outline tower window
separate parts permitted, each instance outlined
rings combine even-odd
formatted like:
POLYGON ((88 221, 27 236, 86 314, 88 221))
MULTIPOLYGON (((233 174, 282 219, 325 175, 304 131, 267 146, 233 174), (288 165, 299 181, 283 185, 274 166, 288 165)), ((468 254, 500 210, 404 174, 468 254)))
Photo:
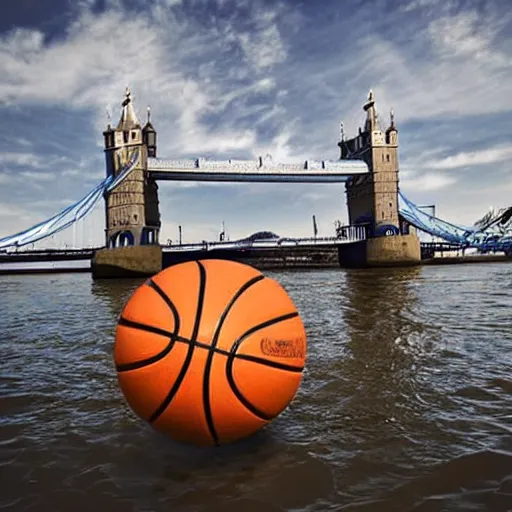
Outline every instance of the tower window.
POLYGON ((386 156, 387 163, 388 162, 390 162, 390 157, 388 153, 386 156))
POLYGON ((132 140, 134 140, 136 137, 136 132, 132 132, 131 135, 132 140))
POLYGON ((137 222, 138 216, 137 214, 134 214, 134 221, 137 222))

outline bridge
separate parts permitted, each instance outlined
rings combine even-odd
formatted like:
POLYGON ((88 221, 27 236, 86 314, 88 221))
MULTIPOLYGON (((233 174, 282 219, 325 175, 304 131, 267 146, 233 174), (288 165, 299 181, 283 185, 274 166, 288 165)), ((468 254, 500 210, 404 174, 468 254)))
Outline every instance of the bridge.
MULTIPOLYGON (((251 160, 173 159, 157 158, 156 133, 149 116, 143 128, 135 114, 129 89, 122 104, 120 120, 116 128, 108 126, 104 133, 107 176, 81 199, 48 219, 12 235, 0 239, 0 251, 16 251, 53 238, 60 233, 76 229, 78 223, 88 216, 102 198, 105 202, 106 218, 104 247, 110 251, 131 246, 159 246, 160 217, 156 181, 260 182, 273 183, 345 183, 350 227, 355 236, 324 239, 266 242, 277 246, 323 244, 346 246, 366 242, 366 254, 374 252, 380 259, 407 262, 419 259, 419 242, 415 234, 417 230, 435 236, 439 241, 463 248, 474 248, 485 252, 501 251, 512 256, 512 207, 503 209, 485 217, 473 226, 462 226, 430 215, 407 198, 399 187, 398 172, 398 136, 392 112, 390 126, 384 132, 377 118, 374 95, 371 91, 363 108, 367 115, 365 124, 357 136, 347 140, 342 130, 340 143, 340 160, 307 160, 298 164, 276 162, 269 156, 251 160)), ((174 247, 164 251, 198 250, 204 243, 174 247)), ((224 243, 208 243, 208 250, 229 246, 224 243)))
POLYGON ((206 159, 174 160, 163 160, 156 158, 147 158, 147 170, 154 180, 182 181, 225 182, 248 182, 271 183, 287 182, 298 183, 343 183, 355 175, 367 174, 369 170, 367 165, 363 162, 357 161, 348 162, 332 161, 306 161, 302 164, 294 164, 274 163, 270 154, 265 157, 254 161, 238 160, 226 160, 214 161, 206 159))

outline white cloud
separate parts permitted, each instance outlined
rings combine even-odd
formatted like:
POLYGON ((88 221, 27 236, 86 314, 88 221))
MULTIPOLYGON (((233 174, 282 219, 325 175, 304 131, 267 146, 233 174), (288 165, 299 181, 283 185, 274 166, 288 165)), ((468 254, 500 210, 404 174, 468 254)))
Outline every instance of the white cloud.
POLYGON ((278 29, 275 25, 270 25, 258 33, 254 36, 248 33, 239 34, 237 38, 244 52, 246 58, 251 65, 258 70, 263 70, 269 67, 284 61, 286 57, 286 52, 282 43, 278 29))
POLYGON ((512 82, 512 61, 506 41, 498 40, 499 29, 512 16, 491 11, 485 16, 472 11, 462 11, 455 15, 447 14, 430 20, 425 28, 418 27, 413 38, 408 45, 403 46, 372 33, 361 41, 362 52, 359 60, 364 63, 360 71, 369 83, 373 84, 380 111, 385 113, 394 106, 398 122, 415 119, 450 118, 511 111, 508 95, 504 93, 504 84, 512 82))
POLYGON ((454 177, 443 174, 428 173, 413 177, 401 176, 401 189, 407 192, 413 191, 429 192, 446 188, 451 186, 456 183, 457 179, 454 177))
POLYGON ((43 167, 43 159, 39 156, 35 154, 30 153, 3 152, 5 153, 0 153, 0 165, 7 166, 11 164, 18 166, 28 166, 34 168, 39 168, 43 167))
MULTIPOLYGON (((42 103, 49 105, 67 105, 73 108, 93 108, 97 113, 96 131, 102 130, 106 123, 105 108, 114 106, 114 123, 117 119, 121 92, 127 84, 131 85, 139 109, 150 103, 159 120, 163 146, 174 153, 196 151, 249 149, 253 145, 255 135, 246 128, 241 135, 233 125, 235 119, 223 118, 221 124, 211 128, 201 120, 205 115, 220 112, 234 99, 272 90, 275 84, 270 76, 256 77, 250 70, 262 70, 282 61, 286 56, 272 10, 253 7, 255 29, 247 33, 238 31, 235 25, 222 29, 202 27, 191 19, 177 19, 168 8, 169 1, 160 0, 147 15, 131 16, 117 7, 95 16, 83 4, 79 17, 69 28, 68 37, 45 46, 42 32, 19 28, 0 38, 0 60, 3 65, 3 73, 0 77, 0 104, 42 103), (227 44, 237 44, 248 60, 245 67, 239 62, 225 61, 227 44), (198 76, 193 62, 200 60, 204 64, 210 59, 216 66, 202 67, 202 76, 198 76), (242 81, 229 81, 230 69, 241 71, 242 81), (219 77, 219 71, 228 70, 227 77, 219 77), (126 37, 135 33, 138 37, 126 37)), ((170 2, 174 7, 180 2, 170 2)))
POLYGON ((453 16, 448 16, 432 21, 428 27, 435 47, 443 58, 468 59, 481 62, 485 68, 499 68, 508 66, 512 63, 512 59, 492 46, 495 38, 507 17, 500 19, 493 19, 493 23, 482 23, 482 16, 475 11, 466 11, 453 16))
POLYGON ((480 165, 485 165, 499 162, 512 160, 512 145, 506 145, 504 146, 499 146, 472 152, 461 152, 454 155, 438 160, 424 162, 424 166, 434 169, 452 169, 480 165))
MULTIPOLYGON (((12 182, 12 176, 4 173, 2 172, 0 172, 0 184, 6 184, 12 182)), ((1 202, 0 204, 1 206, 1 202)))
POLYGON ((34 181, 43 181, 41 182, 53 181, 56 177, 54 173, 44 172, 22 171, 20 177, 24 182, 25 184, 29 184, 34 181))

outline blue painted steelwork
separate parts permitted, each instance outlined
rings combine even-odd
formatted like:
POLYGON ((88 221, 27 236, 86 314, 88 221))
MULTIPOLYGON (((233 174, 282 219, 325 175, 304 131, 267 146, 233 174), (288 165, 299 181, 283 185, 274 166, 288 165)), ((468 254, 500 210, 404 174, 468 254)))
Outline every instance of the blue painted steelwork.
POLYGON ((132 155, 129 161, 117 176, 110 175, 101 182, 90 192, 83 198, 77 202, 69 206, 51 218, 23 231, 7 237, 0 239, 0 248, 15 247, 21 247, 49 237, 56 234, 70 226, 90 213, 97 203, 105 193, 109 192, 121 183, 128 175, 138 160, 139 150, 137 149, 132 155))
POLYGON ((428 214, 406 198, 400 191, 399 193, 399 211, 401 216, 412 225, 421 230, 432 235, 452 243, 469 248, 476 248, 482 251, 488 252, 495 251, 503 251, 509 254, 512 250, 512 226, 504 229, 500 232, 489 230, 490 225, 486 226, 482 229, 478 227, 468 227, 455 225, 428 214))

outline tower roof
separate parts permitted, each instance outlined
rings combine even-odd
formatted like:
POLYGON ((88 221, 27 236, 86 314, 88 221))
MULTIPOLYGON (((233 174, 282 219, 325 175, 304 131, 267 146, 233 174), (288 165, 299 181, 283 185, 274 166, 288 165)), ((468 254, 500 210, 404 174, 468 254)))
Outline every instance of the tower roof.
POLYGON ((376 129, 379 129, 377 125, 377 117, 375 107, 375 99, 374 94, 372 89, 370 89, 367 101, 363 107, 363 108, 367 113, 367 117, 364 130, 366 132, 370 132, 376 129))
POLYGON ((131 98, 131 93, 128 87, 126 89, 124 102, 123 100, 122 104, 122 108, 121 115, 119 122, 117 126, 117 130, 127 131, 134 128, 140 128, 140 125, 134 110, 131 98))
POLYGON ((394 111, 395 110, 391 109, 390 114, 390 126, 387 128, 386 133, 388 133, 392 131, 398 131, 395 125, 394 120, 394 111))
POLYGON ((144 127, 143 128, 143 132, 154 132, 156 133, 154 128, 150 121, 150 107, 148 107, 147 110, 147 121, 144 127))

